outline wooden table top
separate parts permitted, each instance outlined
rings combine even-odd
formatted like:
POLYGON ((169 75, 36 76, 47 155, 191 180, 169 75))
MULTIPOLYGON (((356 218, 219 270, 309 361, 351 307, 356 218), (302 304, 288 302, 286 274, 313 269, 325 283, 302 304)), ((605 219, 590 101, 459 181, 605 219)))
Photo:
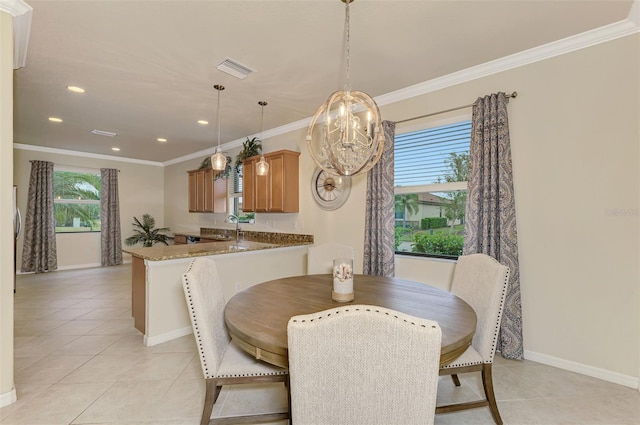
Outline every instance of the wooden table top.
POLYGON ((288 367, 287 324, 292 316, 316 312, 348 304, 359 304, 380 306, 396 310, 411 315, 436 321, 442 330, 441 366, 449 363, 463 353, 471 343, 476 327, 476 313, 466 302, 446 291, 420 283, 394 278, 364 275, 355 275, 354 280, 355 300, 349 303, 339 303, 332 300, 331 295, 333 281, 331 274, 297 276, 273 280, 256 285, 234 295, 225 306, 225 321, 233 341, 243 349, 257 358, 280 367, 288 367))

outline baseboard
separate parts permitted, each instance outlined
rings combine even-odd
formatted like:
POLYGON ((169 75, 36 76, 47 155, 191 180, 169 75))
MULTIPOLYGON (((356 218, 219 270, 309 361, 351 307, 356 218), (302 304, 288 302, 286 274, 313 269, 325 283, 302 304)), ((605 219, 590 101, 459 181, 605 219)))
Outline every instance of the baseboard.
POLYGON ((7 406, 17 401, 17 397, 15 388, 12 389, 12 390, 6 393, 2 394, 0 394, 0 408, 7 406))
MULTIPOLYGON (((86 264, 82 264, 72 265, 61 266, 56 269, 56 271, 69 270, 89 268, 102 267, 101 263, 90 263, 86 264)), ((19 275, 30 274, 34 274, 34 272, 28 272, 16 271, 16 274, 19 275)), ((123 260, 123 264, 129 264, 133 261, 130 259, 126 260, 123 260)))
POLYGON ((575 362, 545 354, 525 350, 524 355, 525 359, 551 366, 592 377, 617 384, 636 389, 640 389, 640 382, 638 377, 628 375, 575 362))
POLYGON ((192 326, 179 329, 152 337, 144 336, 143 343, 146 346, 152 346, 172 340, 184 336, 188 335, 192 333, 192 326))
POLYGON ((88 263, 86 264, 76 264, 72 265, 60 266, 56 269, 59 271, 66 270, 80 269, 89 268, 101 267, 101 263, 88 263))

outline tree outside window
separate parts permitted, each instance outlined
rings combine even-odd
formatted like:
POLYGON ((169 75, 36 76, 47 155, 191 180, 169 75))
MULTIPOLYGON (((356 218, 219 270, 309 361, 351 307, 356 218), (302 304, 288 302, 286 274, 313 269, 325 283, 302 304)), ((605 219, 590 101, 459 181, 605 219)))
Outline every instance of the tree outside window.
POLYGON ((59 169, 55 169, 54 174, 54 211, 57 233, 90 232, 99 232, 101 228, 101 209, 100 204, 101 178, 99 172, 82 172, 59 169))
POLYGON ((454 258, 462 254, 464 242, 464 227, 467 197, 466 184, 468 176, 468 156, 471 124, 469 120, 457 123, 396 135, 395 141, 396 165, 395 173, 396 189, 395 201, 396 223, 396 253, 454 258))

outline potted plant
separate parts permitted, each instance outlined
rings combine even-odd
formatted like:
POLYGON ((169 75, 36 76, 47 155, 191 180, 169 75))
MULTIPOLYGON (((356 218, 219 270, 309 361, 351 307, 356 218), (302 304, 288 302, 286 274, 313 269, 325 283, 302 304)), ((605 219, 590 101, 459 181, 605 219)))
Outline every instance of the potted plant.
POLYGON ((135 234, 126 239, 125 243, 130 246, 135 245, 140 242, 142 242, 144 247, 151 247, 156 243, 163 243, 168 246, 168 240, 174 239, 173 238, 162 233, 171 230, 168 228, 160 228, 154 229, 155 225, 155 220, 150 214, 144 214, 141 223, 135 216, 133 224, 135 234))
POLYGON ((248 139, 243 143, 243 148, 236 157, 235 164, 236 171, 240 177, 242 174, 242 161, 248 158, 258 155, 262 153, 262 147, 261 140, 256 137, 251 138, 253 139, 246 138, 248 139))

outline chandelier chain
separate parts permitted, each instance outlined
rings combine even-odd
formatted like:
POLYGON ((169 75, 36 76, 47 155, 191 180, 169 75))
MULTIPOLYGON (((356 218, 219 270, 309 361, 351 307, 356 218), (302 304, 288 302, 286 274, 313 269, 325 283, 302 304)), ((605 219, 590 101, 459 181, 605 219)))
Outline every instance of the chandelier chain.
POLYGON ((346 13, 345 11, 346 17, 345 21, 346 43, 346 80, 345 91, 351 91, 350 78, 350 9, 349 5, 352 0, 345 0, 346 8, 346 13))

